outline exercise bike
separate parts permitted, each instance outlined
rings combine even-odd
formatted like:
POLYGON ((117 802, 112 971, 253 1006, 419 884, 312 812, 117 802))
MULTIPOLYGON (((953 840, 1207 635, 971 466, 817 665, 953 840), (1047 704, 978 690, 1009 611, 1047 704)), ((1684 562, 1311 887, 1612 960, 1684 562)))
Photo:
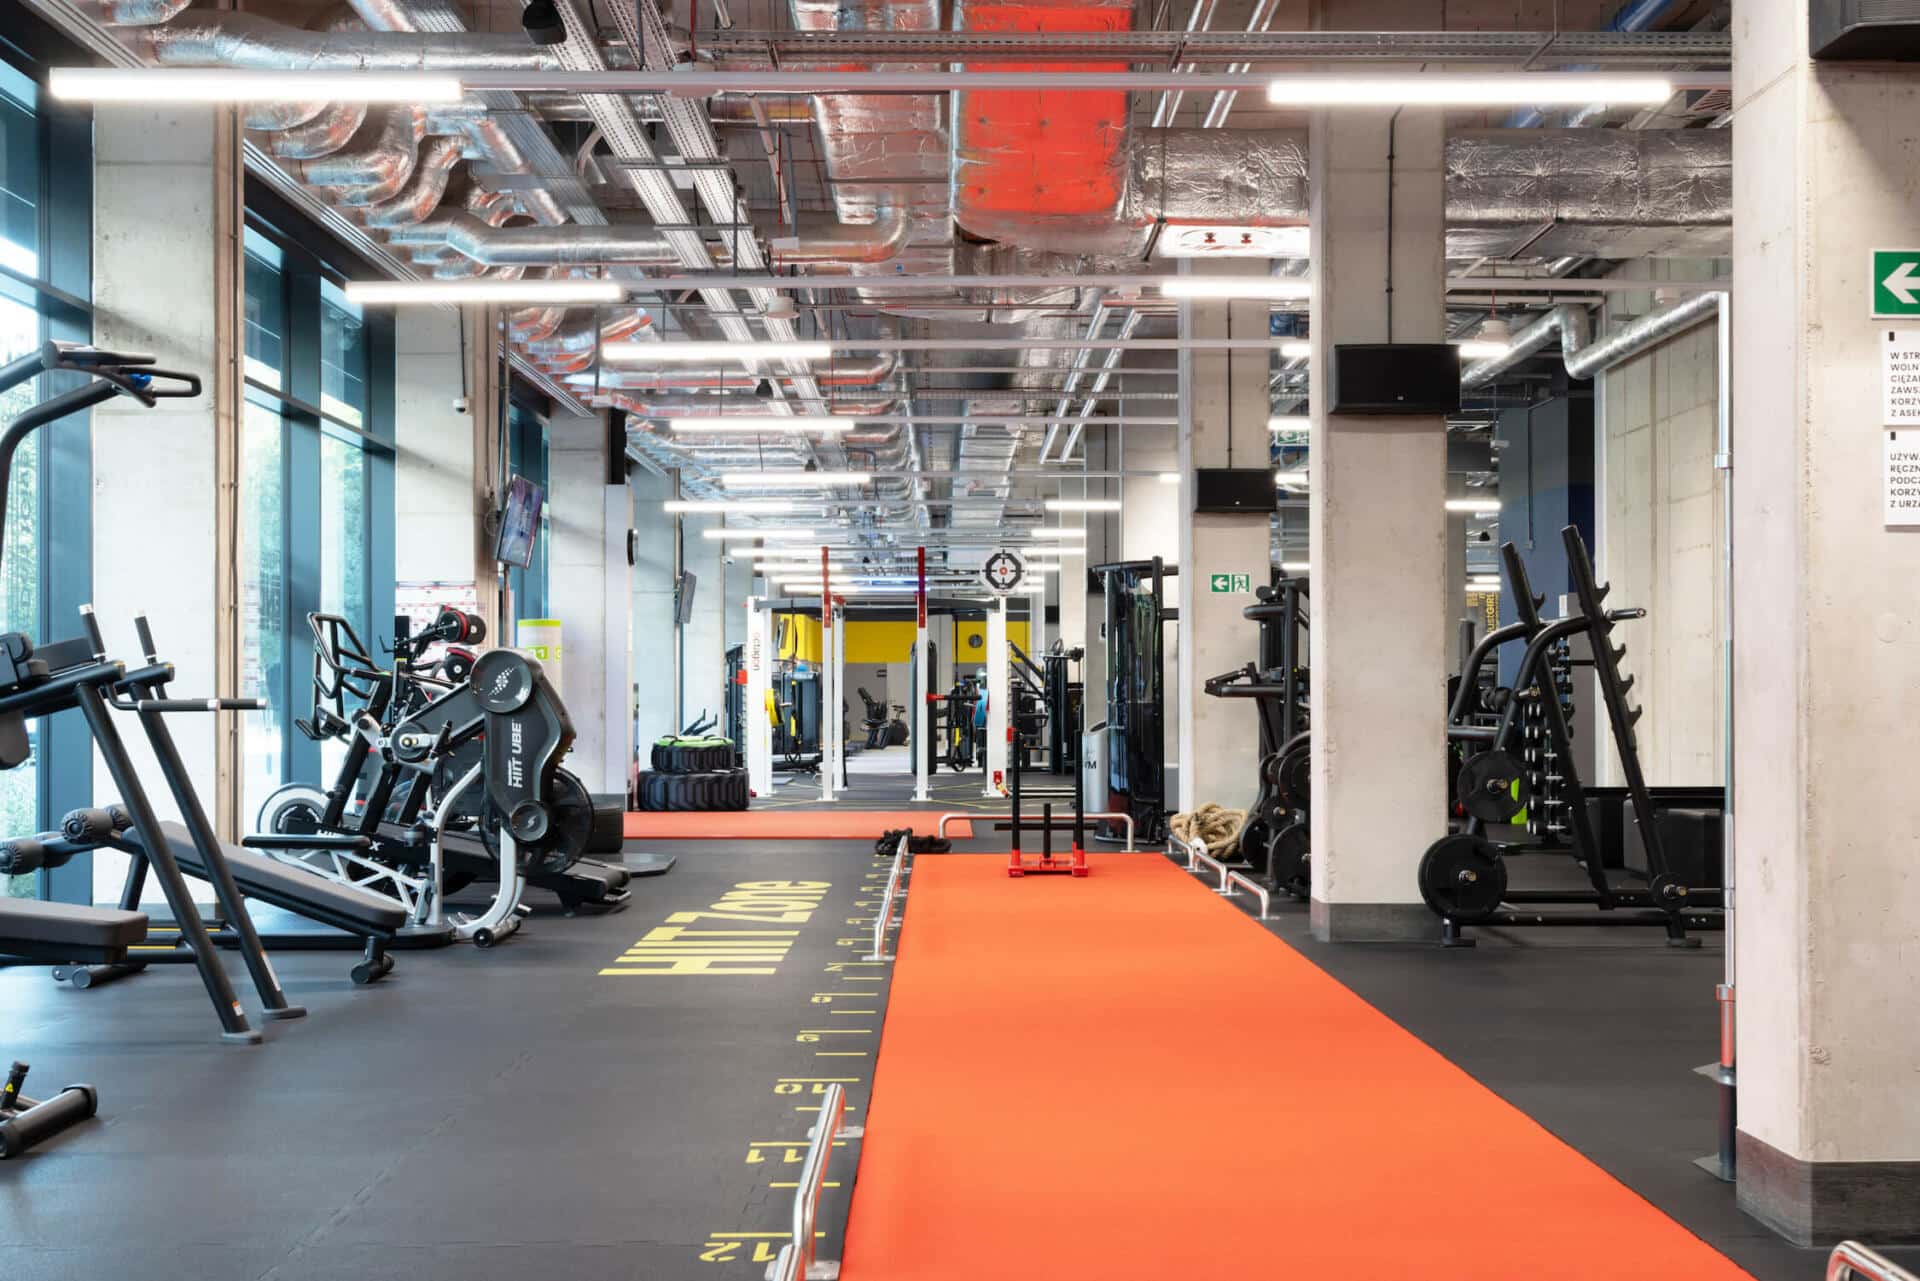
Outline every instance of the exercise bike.
MULTIPOLYGON (((257 828, 277 841, 276 855, 334 879, 385 894, 407 906, 415 934, 430 937, 440 929, 443 898, 479 880, 497 884, 495 907, 453 926, 457 937, 497 936, 498 907, 516 911, 526 884, 550 890, 570 915, 583 906, 622 907, 629 897, 627 870, 580 857, 593 835, 598 814, 582 782, 558 765, 542 772, 539 800, 550 816, 539 837, 520 836, 510 868, 502 832, 510 817, 506 810, 483 805, 464 779, 484 753, 484 725, 473 726, 427 752, 416 742, 403 752, 397 738, 434 718, 434 708, 470 689, 493 650, 473 658, 470 670, 450 653, 439 677, 411 669, 412 660, 429 644, 472 633, 473 619, 445 610, 436 624, 397 647, 393 669, 378 668, 347 620, 336 615, 309 615, 314 637, 314 716, 302 729, 347 742, 346 758, 328 790, 293 783, 274 792, 261 807, 257 828), (449 686, 442 677, 464 671, 467 680, 449 686)), ((541 681, 541 697, 559 701, 541 681)))

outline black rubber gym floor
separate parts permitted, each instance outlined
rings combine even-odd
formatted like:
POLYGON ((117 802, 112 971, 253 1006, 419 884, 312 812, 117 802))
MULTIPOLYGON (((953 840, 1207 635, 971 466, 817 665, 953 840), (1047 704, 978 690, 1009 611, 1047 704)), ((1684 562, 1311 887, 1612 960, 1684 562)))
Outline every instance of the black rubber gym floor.
MULTIPOLYGON (((860 1121, 887 992, 887 967, 857 961, 869 946, 871 842, 800 842, 772 848, 706 841, 644 846, 680 856, 671 874, 635 882, 634 902, 624 913, 568 919, 541 914, 499 949, 400 953, 395 975, 369 990, 350 987, 347 953, 275 954, 291 998, 312 1010, 307 1020, 267 1026, 265 1046, 227 1047, 190 967, 166 967, 89 992, 54 985, 43 968, 0 970, 0 1053, 32 1062, 40 1092, 77 1080, 100 1088, 101 1118, 0 1169, 0 1273, 8 1281, 95 1281, 131 1275, 154 1281, 548 1281, 659 1281, 759 1277, 788 1230, 793 1182, 824 1080, 844 1081, 860 1121), (723 901, 730 891, 777 897, 793 881, 828 883, 804 922, 735 921, 767 910, 723 901), (678 929, 776 931, 750 938, 751 959, 720 961, 678 929), (771 969, 769 974, 641 973, 702 955, 723 969, 771 969)), ((835 1185, 823 1205, 823 1227, 842 1230, 847 1189, 835 1185)), ((844 1154, 829 1169, 834 1185, 851 1166, 844 1154)))
MULTIPOLYGON (((226 1047, 191 969, 172 966, 88 993, 54 985, 42 969, 0 970, 0 1055, 32 1061, 41 1093, 78 1079, 100 1087, 103 1117, 0 1169, 0 1277, 7 1281, 336 1281, 680 1281, 758 1278, 786 1233, 798 1159, 824 1082, 843 1080, 860 1123, 887 995, 887 967, 863 965, 881 867, 867 842, 695 842, 645 844, 680 857, 672 874, 639 882, 627 912, 567 919, 542 913, 500 949, 402 953, 394 976, 368 991, 350 987, 346 954, 275 954, 293 998, 312 1009, 308 1020, 267 1027, 264 1047, 226 1047), (798 931, 743 968, 774 968, 773 975, 608 974, 621 968, 659 968, 685 938, 652 933, 676 927, 798 931), (669 919, 710 910, 739 885, 768 881, 828 881, 819 906, 798 924, 669 919)), ((1485 932, 1477 949, 1314 943, 1302 905, 1279 903, 1272 932, 1765 1281, 1815 1281, 1825 1253, 1793 1248, 1737 1211, 1730 1191, 1690 1164, 1714 1145, 1714 1087, 1691 1069, 1713 1057, 1717 940, 1694 952, 1668 950, 1651 931, 1485 932)), ((1463 1216, 1499 1215, 1501 1172, 1474 1166, 1474 1135, 1460 1135, 1463 1216)), ((826 1257, 837 1257, 857 1144, 835 1157, 822 1210, 826 1257)), ((961 848, 993 848, 987 833, 961 848)))

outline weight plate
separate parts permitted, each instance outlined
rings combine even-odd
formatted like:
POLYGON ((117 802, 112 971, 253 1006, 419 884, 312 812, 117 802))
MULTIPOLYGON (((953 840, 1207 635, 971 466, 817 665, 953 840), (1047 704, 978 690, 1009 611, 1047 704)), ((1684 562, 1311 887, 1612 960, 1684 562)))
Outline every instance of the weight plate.
POLYGON ((1462 924, 1475 924, 1490 919, 1500 906, 1508 884, 1504 864, 1491 844, 1480 837, 1456 833, 1433 843, 1419 864, 1419 884, 1424 902, 1440 917, 1462 924))
POLYGON ((1273 834, 1267 848, 1267 879, 1274 888, 1302 900, 1308 897, 1310 886, 1310 845, 1309 824, 1297 820, 1281 828, 1273 834))
POLYGON ((1273 832, 1272 826, 1264 816, 1255 813, 1246 820, 1238 836, 1238 858, 1254 866, 1258 866, 1273 832))
POLYGON ((1303 745, 1283 755, 1279 761, 1276 785, 1283 803, 1291 809, 1305 810, 1310 805, 1310 751, 1303 745))
POLYGON ((1525 810, 1531 792, 1523 769, 1510 753, 1496 749, 1480 753, 1468 759, 1459 772, 1456 782, 1456 797, 1470 816, 1488 823, 1507 823, 1525 810))

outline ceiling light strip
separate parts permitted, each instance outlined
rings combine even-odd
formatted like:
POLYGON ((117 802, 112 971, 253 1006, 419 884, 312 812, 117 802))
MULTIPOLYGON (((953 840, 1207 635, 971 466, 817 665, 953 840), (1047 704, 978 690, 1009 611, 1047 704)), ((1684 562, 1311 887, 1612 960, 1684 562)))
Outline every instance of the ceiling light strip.
POLYGON ((1731 89, 1731 74, 1723 71, 1665 71, 1657 74, 1544 72, 1467 73, 1447 72, 1394 73, 1306 72, 1296 74, 1156 71, 1116 72, 1091 70, 961 71, 870 70, 866 71, 680 69, 676 71, 516 69, 463 70, 461 77, 469 90, 503 89, 585 94, 663 94, 681 97, 726 93, 815 95, 899 93, 928 94, 956 91, 1216 92, 1222 90, 1264 90, 1272 103, 1300 106, 1345 106, 1445 105, 1474 106, 1583 104, 1602 101, 1620 105, 1658 105, 1681 89, 1731 89))

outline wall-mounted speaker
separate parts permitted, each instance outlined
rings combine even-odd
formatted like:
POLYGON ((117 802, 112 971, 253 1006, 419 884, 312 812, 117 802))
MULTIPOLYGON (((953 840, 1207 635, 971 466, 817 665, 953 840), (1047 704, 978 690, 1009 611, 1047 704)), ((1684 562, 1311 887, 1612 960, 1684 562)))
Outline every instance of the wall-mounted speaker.
POLYGON ((1457 413, 1460 405, 1460 359, 1458 349, 1448 343, 1405 343, 1401 344, 1342 344, 1332 347, 1330 377, 1332 383, 1329 413, 1350 415, 1437 415, 1457 413))

